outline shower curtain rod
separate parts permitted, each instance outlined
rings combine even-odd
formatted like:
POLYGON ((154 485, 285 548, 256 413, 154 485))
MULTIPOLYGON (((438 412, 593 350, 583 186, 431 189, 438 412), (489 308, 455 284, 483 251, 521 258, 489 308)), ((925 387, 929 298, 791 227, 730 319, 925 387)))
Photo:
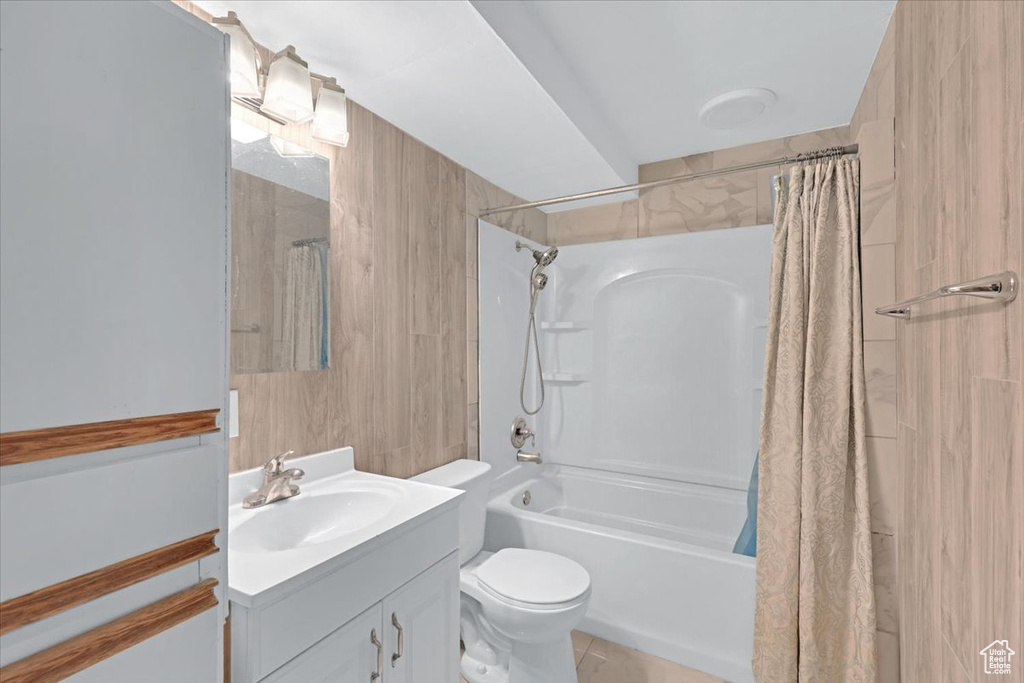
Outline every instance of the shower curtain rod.
POLYGON ((858 144, 831 147, 789 157, 784 156, 769 160, 708 171, 676 176, 664 179, 614 187, 582 193, 500 207, 488 208, 480 212, 479 216, 483 218, 494 214, 539 207, 599 197, 631 191, 653 188, 671 184, 739 172, 802 162, 816 159, 854 154, 858 153, 858 144))

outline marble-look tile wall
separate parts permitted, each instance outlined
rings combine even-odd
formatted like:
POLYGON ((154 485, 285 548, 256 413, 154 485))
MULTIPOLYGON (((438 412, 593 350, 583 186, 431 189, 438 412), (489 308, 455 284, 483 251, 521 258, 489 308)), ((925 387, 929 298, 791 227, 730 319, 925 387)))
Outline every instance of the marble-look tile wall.
MULTIPOLYGON (((902 671, 904 681, 987 681, 981 650, 994 640, 1006 640, 1018 654, 1011 660, 1014 680, 1021 677, 1024 632, 1024 406, 1021 387, 1024 334, 1021 300, 1008 305, 955 298, 923 304, 909 321, 896 321, 898 499, 897 529, 898 585, 902 671)), ((1024 104, 1024 4, 1017 2, 902 2, 897 5, 893 21, 896 176, 895 199, 896 298, 900 299, 945 284, 1010 269, 1021 272, 1024 231, 1024 104)), ((880 109, 889 96, 888 91, 875 98, 880 109)))
POLYGON ((868 393, 867 424, 873 558, 878 638, 879 680, 885 683, 895 683, 900 680, 897 538, 899 495, 897 444, 896 319, 875 315, 874 309, 896 301, 895 214, 895 144, 894 133, 895 101, 894 54, 895 22, 890 21, 851 122, 850 135, 858 144, 861 161, 861 249, 864 361, 868 393))
MULTIPOLYGON (((344 446, 354 446, 357 469, 405 478, 459 458, 478 457, 477 378, 477 216, 481 210, 524 201, 472 173, 350 100, 348 113, 351 142, 343 149, 312 140, 308 126, 280 126, 234 103, 231 115, 266 131, 303 145, 331 160, 330 237, 331 368, 326 371, 231 375, 231 388, 239 390, 239 437, 230 440, 230 470, 257 467, 279 452, 294 450, 296 456, 344 446)), ((547 239, 546 215, 537 210, 501 214, 488 221, 545 244, 547 239)), ((211 16, 188 1, 175 0, 180 7, 208 21, 211 16)), ((266 62, 270 51, 258 45, 266 62)))
MULTIPOLYGON (((639 198, 558 212, 548 213, 548 234, 552 243, 561 246, 573 244, 755 225, 771 222, 771 177, 782 171, 781 166, 641 190, 639 198)), ((639 167, 640 182, 653 181, 680 175, 746 164, 772 157, 789 156, 822 148, 848 144, 850 137, 846 126, 646 164, 639 167)))

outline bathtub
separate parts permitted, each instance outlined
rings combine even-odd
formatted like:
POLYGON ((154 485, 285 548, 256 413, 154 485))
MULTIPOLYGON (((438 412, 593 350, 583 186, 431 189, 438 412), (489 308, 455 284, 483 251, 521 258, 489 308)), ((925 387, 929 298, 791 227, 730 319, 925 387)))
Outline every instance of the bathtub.
POLYGON ((746 516, 745 492, 561 465, 522 466, 500 478, 488 504, 485 545, 488 550, 519 547, 557 552, 578 561, 590 572, 593 593, 587 616, 579 628, 585 632, 737 682, 753 680, 751 668, 755 579, 755 559, 730 552, 746 516))

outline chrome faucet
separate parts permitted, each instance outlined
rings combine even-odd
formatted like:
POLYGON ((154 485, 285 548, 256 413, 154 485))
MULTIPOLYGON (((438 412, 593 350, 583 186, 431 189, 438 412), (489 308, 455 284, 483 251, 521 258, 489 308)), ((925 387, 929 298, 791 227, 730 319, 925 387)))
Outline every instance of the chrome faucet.
POLYGON ((284 459, 295 452, 289 451, 276 456, 266 463, 263 468, 263 483, 260 488, 243 499, 242 507, 248 509, 260 507, 277 501, 297 495, 300 491, 298 486, 291 483, 291 481, 301 479, 304 475, 304 470, 296 468, 284 469, 284 459))

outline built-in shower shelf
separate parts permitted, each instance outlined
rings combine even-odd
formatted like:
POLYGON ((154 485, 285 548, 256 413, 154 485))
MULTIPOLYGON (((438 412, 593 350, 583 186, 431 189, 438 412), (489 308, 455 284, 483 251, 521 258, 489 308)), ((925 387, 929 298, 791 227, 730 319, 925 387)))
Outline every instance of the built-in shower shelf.
POLYGON ((556 321, 548 322, 544 321, 540 322, 540 329, 553 332, 564 331, 572 331, 588 329, 591 327, 591 321, 587 320, 583 321, 556 321))
POLYGON ((543 378, 546 382, 557 383, 573 384, 589 382, 591 378, 590 374, 572 373, 543 373, 543 378))

